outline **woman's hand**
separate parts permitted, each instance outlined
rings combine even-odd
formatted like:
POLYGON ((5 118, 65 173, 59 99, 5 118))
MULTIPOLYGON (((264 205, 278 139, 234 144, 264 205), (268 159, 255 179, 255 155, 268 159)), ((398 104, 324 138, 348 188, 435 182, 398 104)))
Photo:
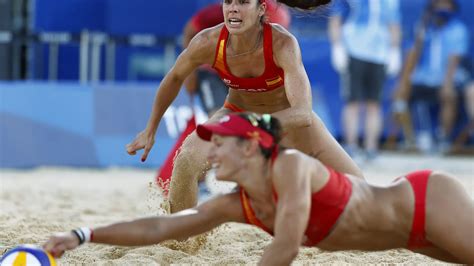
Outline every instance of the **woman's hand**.
POLYGON ((49 240, 43 245, 43 249, 52 254, 52 256, 57 257, 61 257, 66 250, 70 250, 75 248, 80 245, 78 244, 80 243, 78 237, 71 232, 66 232, 62 233, 58 233, 51 236, 49 240))
POLYGON ((154 134, 149 134, 147 130, 144 130, 138 134, 132 142, 126 145, 126 149, 128 154, 131 155, 135 155, 138 150, 144 149, 144 152, 141 158, 142 163, 146 160, 149 153, 153 146, 155 141, 154 138, 154 134))

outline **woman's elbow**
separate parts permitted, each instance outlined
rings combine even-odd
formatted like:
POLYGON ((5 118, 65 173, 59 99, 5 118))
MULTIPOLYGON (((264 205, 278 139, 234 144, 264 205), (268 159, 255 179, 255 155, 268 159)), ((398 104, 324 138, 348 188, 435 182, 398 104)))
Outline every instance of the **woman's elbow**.
POLYGON ((309 127, 311 126, 313 121, 313 117, 312 110, 302 110, 301 113, 299 121, 300 121, 299 124, 300 127, 309 127))
POLYGON ((309 112, 305 115, 305 119, 304 122, 306 127, 308 127, 312 126, 313 120, 313 115, 311 110, 310 112, 309 112))

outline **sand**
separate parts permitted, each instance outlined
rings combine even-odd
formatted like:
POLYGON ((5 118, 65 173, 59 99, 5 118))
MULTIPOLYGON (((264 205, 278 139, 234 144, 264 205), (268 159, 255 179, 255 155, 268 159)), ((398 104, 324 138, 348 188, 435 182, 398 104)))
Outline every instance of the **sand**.
MULTIPOLYGON (((0 173, 0 255, 18 244, 32 244, 41 245, 52 232, 65 231, 81 226, 96 226, 127 219, 164 213, 163 199, 153 182, 155 170, 113 168, 109 169, 39 168, 31 170, 13 170, 3 169, 0 173)), ((248 225, 226 224, 213 231, 207 238, 193 238, 184 243, 173 241, 146 247, 130 248, 91 244, 87 244, 73 251, 69 251, 57 262, 61 265, 89 264, 110 265, 207 264, 219 265, 234 264, 256 264, 271 238, 263 232, 248 225)), ((430 168, 448 171, 458 176, 460 181, 465 185, 470 195, 474 198, 474 157, 425 157, 409 155, 384 154, 371 163, 363 165, 363 169, 369 182, 382 185, 391 182, 394 178, 414 169, 430 168)), ((422 263, 426 264, 441 263, 427 257, 402 249, 374 252, 349 251, 345 252, 324 252, 314 248, 302 248, 293 265, 355 263, 359 264, 378 263, 422 263)))

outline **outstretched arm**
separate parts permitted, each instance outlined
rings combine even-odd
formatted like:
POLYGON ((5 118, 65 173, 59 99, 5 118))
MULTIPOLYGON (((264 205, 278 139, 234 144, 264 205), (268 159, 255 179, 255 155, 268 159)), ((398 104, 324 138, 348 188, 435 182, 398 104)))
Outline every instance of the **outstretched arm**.
MULTIPOLYGON (((192 209, 188 209, 171 215, 166 216, 143 218, 125 222, 121 222, 93 229, 93 238, 91 242, 114 245, 131 246, 136 246, 156 244, 168 239, 181 239, 200 234, 210 230, 225 222, 244 222, 244 218, 240 206, 239 196, 237 192, 218 197, 192 209)), ((45 243, 44 248, 57 258, 62 255, 64 251, 76 248, 79 244, 79 240, 73 232, 67 232, 54 235, 45 243)))
POLYGON ((154 143, 154 139, 159 123, 165 112, 178 94, 182 84, 186 77, 197 67, 202 64, 207 63, 214 53, 214 49, 215 45, 210 38, 211 30, 199 32, 191 41, 189 45, 179 56, 175 64, 163 79, 156 94, 149 119, 145 130, 139 133, 135 139, 131 143, 127 145, 127 152, 131 155, 135 155, 138 150, 145 149, 141 159, 143 161, 145 161, 154 143))

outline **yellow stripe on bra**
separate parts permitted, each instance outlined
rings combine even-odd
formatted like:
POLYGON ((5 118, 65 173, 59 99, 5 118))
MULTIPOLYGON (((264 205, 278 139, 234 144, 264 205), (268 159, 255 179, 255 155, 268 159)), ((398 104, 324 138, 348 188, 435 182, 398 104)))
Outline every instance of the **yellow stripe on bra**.
POLYGON ((275 85, 282 81, 282 78, 279 76, 275 77, 277 78, 269 79, 265 80, 266 84, 266 85, 270 87, 275 85))

